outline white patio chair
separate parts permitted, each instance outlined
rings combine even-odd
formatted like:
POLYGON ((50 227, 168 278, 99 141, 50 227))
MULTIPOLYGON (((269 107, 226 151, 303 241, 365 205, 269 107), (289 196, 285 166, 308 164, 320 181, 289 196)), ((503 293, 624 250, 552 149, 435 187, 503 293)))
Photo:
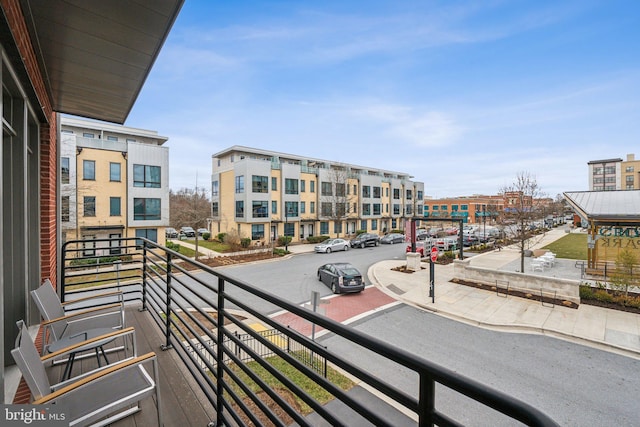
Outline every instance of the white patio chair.
POLYGON ((153 352, 114 364, 59 384, 51 385, 48 379, 43 360, 41 359, 24 323, 20 320, 17 324, 20 330, 15 347, 11 352, 32 394, 32 405, 58 405, 63 412, 70 426, 107 425, 141 410, 138 402, 155 394, 157 407, 158 426, 162 426, 160 393, 157 382, 158 372, 156 356, 153 352), (150 375, 144 365, 151 363, 153 375, 150 375))
POLYGON ((535 258, 531 260, 531 262, 530 267, 532 271, 544 271, 544 265, 543 261, 537 258, 535 258))
MULTIPOLYGON (((122 329, 124 325, 124 295, 119 291, 97 294, 62 304, 50 281, 46 279, 38 289, 31 291, 31 295, 44 321, 42 325, 44 329, 42 354, 46 354, 49 345, 59 340, 94 329, 122 329), (99 299, 103 301, 117 301, 93 308, 73 311, 67 314, 68 309, 79 303, 85 303, 93 299, 99 299)), ((101 330, 99 334, 90 334, 94 336, 104 334, 101 330)))

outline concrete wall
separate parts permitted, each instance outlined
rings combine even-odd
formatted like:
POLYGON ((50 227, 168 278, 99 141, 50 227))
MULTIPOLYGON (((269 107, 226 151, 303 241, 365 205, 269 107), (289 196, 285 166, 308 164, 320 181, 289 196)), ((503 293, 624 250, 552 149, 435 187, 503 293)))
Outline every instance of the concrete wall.
POLYGON ((490 285, 495 285, 497 280, 502 283, 508 282, 511 289, 526 291, 539 295, 542 288, 545 297, 553 297, 552 292, 557 291, 556 298, 570 301, 578 304, 580 303, 579 290, 580 281, 574 280, 550 277, 505 271, 496 270, 480 267, 474 267, 469 264, 470 260, 468 259, 463 261, 459 260, 454 260, 454 278, 462 280, 472 281, 490 285))

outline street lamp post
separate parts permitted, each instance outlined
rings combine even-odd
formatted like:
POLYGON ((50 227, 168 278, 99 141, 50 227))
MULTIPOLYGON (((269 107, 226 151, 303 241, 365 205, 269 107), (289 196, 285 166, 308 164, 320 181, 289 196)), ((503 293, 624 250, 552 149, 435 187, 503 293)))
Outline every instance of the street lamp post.
POLYGON ((486 243, 486 205, 484 205, 483 208, 483 239, 486 243))
POLYGON ((288 252, 288 238, 287 234, 288 222, 288 209, 285 208, 285 225, 284 229, 285 245, 285 252, 288 252))

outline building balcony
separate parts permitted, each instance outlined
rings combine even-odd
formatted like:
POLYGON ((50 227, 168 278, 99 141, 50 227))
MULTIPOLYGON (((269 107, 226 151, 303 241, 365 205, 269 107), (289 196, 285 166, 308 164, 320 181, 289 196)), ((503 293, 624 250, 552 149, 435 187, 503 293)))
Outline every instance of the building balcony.
MULTIPOLYGON (((529 405, 473 380, 310 310, 204 265, 145 239, 111 239, 108 244, 120 243, 121 255, 107 259, 86 255, 79 240, 63 245, 62 300, 69 301, 100 289, 118 288, 125 293, 127 304, 126 324, 136 329, 138 352, 156 351, 160 365, 161 409, 165 417, 165 425, 396 425, 399 414, 412 425, 460 425, 454 420, 472 404, 496 423, 512 423, 516 420, 528 425, 547 426, 556 425, 553 420, 529 405), (379 366, 401 373, 406 384, 387 383, 358 363, 365 353, 379 366), (313 339, 310 330, 331 333, 331 344, 326 345, 313 339), (267 314, 276 311, 286 313, 287 322, 277 321, 267 314)), ((155 421, 154 401, 148 401, 133 418, 135 425, 153 425, 155 421)), ((133 425, 130 417, 113 425, 133 425)))

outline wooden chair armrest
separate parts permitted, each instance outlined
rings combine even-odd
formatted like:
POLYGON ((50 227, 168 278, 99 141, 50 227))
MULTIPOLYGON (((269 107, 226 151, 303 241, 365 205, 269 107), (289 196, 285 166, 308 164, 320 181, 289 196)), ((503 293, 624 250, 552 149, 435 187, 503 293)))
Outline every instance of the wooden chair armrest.
POLYGON ((155 352, 151 352, 127 361, 109 366, 102 370, 84 378, 76 382, 72 383, 34 401, 33 404, 43 404, 56 399, 67 393, 88 383, 99 379, 107 375, 134 365, 140 364, 150 360, 155 360, 156 356, 155 352))
POLYGON ((48 326, 55 323, 62 321, 68 321, 74 318, 108 309, 118 308, 122 309, 122 304, 118 303, 109 304, 101 307, 96 307, 89 309, 77 312, 71 313, 62 317, 57 318, 42 322, 42 326, 48 326))
POLYGON ((109 291, 111 292, 106 292, 98 294, 87 296, 81 297, 62 303, 63 306, 71 305, 79 302, 83 302, 89 300, 99 298, 111 297, 116 296, 123 297, 123 292, 121 291, 109 291))
POLYGON ((98 336, 88 340, 85 340, 76 344, 71 345, 55 352, 49 353, 43 356, 41 356, 41 360, 44 362, 48 361, 63 355, 71 353, 78 349, 97 342, 110 340, 115 339, 121 336, 132 334, 134 331, 134 327, 130 327, 120 330, 116 330, 112 332, 98 336))

